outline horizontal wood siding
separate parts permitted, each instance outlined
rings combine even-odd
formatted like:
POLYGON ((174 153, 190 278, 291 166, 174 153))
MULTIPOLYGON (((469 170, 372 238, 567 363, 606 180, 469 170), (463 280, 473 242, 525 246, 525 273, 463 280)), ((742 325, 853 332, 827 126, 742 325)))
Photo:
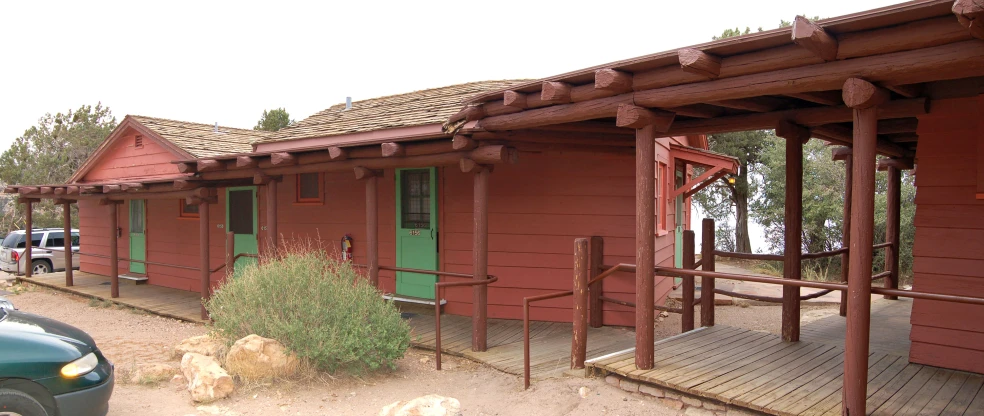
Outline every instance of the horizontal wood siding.
POLYGON ((142 146, 138 148, 135 144, 136 132, 130 129, 126 133, 116 138, 80 181, 85 182, 99 182, 123 180, 125 178, 149 178, 165 176, 171 176, 179 174, 176 165, 169 163, 177 158, 175 154, 145 135, 142 139, 142 146))
MULTIPOLYGON (((931 113, 920 118, 917 177, 914 259, 914 289, 927 292, 984 297, 984 200, 976 199, 978 171, 984 167, 975 150, 984 142, 984 128, 981 121, 984 114, 984 97, 932 101, 931 113)), ((917 300, 913 304, 910 361, 918 363, 982 373, 984 369, 984 320, 984 307, 935 301, 917 300)))

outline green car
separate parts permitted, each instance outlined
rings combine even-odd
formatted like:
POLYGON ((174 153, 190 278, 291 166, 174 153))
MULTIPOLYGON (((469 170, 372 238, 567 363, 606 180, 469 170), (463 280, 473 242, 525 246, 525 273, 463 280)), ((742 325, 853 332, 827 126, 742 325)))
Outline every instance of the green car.
POLYGON ((72 326, 47 318, 14 310, 0 303, 0 416, 105 416, 108 412, 108 403, 114 387, 114 367, 97 348, 93 339, 86 333, 72 326))

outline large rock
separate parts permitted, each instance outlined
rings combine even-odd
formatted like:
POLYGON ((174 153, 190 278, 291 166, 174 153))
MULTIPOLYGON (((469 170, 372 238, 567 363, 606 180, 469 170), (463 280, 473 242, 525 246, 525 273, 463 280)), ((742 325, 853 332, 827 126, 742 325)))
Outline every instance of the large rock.
POLYGON ((180 342, 174 349, 174 357, 184 357, 185 354, 192 353, 215 357, 220 359, 226 352, 226 345, 221 339, 214 338, 209 335, 201 335, 188 338, 180 342))
POLYGON ((232 378, 219 364, 213 357, 195 353, 186 353, 181 360, 181 369, 183 374, 188 381, 187 389, 191 394, 192 400, 196 402, 209 402, 227 397, 234 390, 234 383, 232 378))
POLYGON ((133 384, 156 384, 170 379, 179 372, 179 369, 172 365, 159 363, 144 363, 138 365, 129 381, 133 384))
POLYGON ((289 354, 285 346, 276 340, 251 334, 235 342, 226 355, 226 369, 231 373, 248 380, 258 380, 293 376, 298 371, 298 360, 295 355, 289 354))
POLYGON ((379 414, 379 416, 458 416, 462 415, 460 402, 454 398, 442 396, 434 394, 424 396, 408 401, 403 401, 395 402, 384 407, 379 414))

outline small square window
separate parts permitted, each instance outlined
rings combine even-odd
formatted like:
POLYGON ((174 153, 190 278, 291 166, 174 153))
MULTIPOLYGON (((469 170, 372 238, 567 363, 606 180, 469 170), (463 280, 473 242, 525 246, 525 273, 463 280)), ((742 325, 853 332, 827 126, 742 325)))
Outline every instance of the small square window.
POLYGON ((296 180, 297 184, 296 189, 296 202, 303 203, 319 203, 323 202, 323 177, 321 173, 302 173, 297 175, 296 180))
POLYGON ((180 199, 179 202, 179 218, 198 218, 200 217, 198 204, 189 204, 186 199, 180 199))

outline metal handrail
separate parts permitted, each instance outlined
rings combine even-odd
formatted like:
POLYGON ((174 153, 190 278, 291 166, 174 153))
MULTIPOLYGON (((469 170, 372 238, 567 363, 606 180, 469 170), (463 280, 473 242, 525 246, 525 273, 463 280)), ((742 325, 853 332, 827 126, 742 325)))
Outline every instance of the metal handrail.
POLYGON ((558 292, 523 298, 524 343, 524 389, 528 389, 530 384, 530 330, 529 307, 530 303, 532 302, 557 298, 569 296, 573 296, 573 291, 558 292))

